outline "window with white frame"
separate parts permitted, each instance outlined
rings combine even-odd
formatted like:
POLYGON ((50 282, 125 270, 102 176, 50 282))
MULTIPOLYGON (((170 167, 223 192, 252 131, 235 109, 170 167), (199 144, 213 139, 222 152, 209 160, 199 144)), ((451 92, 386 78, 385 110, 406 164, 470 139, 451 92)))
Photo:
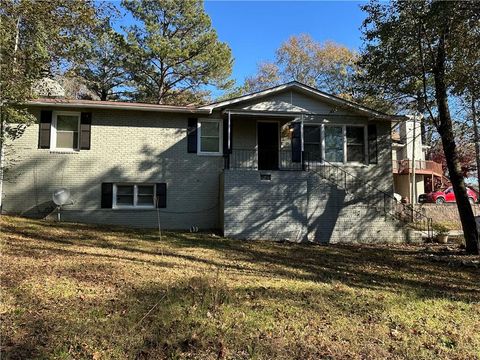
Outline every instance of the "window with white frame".
POLYGON ((79 150, 79 137, 80 117, 80 113, 68 112, 55 112, 53 117, 52 126, 52 134, 51 149, 70 150, 79 150))
POLYGON ((331 126, 329 125, 324 127, 325 147, 325 160, 329 162, 344 162, 344 147, 343 126, 331 126))
POLYGON ((354 162, 365 163, 365 126, 346 126, 346 142, 347 162, 354 162))
POLYGON ((151 184, 114 184, 113 189, 113 208, 131 207, 136 208, 151 208, 155 207, 155 185, 151 184))
POLYGON ((303 136, 304 150, 308 155, 308 159, 312 161, 323 161, 339 163, 366 163, 366 127, 362 125, 323 125, 304 124, 303 129, 303 136))
POLYGON ((304 128, 304 151, 308 154, 307 157, 309 161, 322 161, 322 144, 321 129, 321 125, 304 125, 303 130, 304 128))
POLYGON ((222 124, 221 120, 210 120, 212 119, 204 120, 200 119, 199 124, 198 135, 199 143, 198 154, 214 155, 218 155, 222 153, 222 124))

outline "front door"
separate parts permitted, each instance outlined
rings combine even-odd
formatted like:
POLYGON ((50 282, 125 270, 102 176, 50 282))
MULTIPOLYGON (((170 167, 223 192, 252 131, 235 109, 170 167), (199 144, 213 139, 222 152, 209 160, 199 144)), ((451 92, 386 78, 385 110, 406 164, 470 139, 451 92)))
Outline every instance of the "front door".
POLYGON ((257 128, 258 146, 258 170, 278 170, 279 154, 279 132, 278 123, 274 122, 258 122, 257 128))

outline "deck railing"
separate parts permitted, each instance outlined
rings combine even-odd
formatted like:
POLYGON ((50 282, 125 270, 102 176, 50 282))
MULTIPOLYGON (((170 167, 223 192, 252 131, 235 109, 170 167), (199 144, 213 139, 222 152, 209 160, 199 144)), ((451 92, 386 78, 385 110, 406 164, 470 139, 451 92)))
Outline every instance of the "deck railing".
MULTIPOLYGON (((415 160, 415 170, 420 171, 441 175, 443 174, 442 164, 429 160, 415 160)), ((393 172, 400 174, 408 174, 413 172, 413 161, 408 159, 399 160, 393 161, 393 172)))

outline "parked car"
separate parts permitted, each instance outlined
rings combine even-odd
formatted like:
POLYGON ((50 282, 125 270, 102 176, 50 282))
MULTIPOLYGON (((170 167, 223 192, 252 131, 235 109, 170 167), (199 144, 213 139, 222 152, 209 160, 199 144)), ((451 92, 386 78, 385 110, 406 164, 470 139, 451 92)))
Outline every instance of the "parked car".
MULTIPOLYGON (((449 186, 445 191, 438 191, 432 192, 425 194, 421 194, 419 197, 419 203, 435 203, 440 204, 447 203, 456 202, 455 193, 454 195, 453 187, 449 186)), ((470 203, 473 204, 478 201, 478 197, 475 191, 467 187, 467 194, 469 198, 470 203)))

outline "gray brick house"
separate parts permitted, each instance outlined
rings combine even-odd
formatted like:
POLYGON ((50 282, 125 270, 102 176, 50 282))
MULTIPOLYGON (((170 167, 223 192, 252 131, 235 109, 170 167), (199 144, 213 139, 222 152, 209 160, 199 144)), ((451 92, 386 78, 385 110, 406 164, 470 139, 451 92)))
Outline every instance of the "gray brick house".
POLYGON ((183 107, 132 103, 55 99, 38 99, 30 103, 31 110, 38 119, 38 124, 28 127, 22 137, 14 142, 15 166, 8 172, 3 195, 3 212, 42 217, 56 213, 51 194, 58 188, 68 188, 73 202, 63 207, 62 218, 69 221, 126 225, 138 227, 156 227, 158 215, 164 229, 221 229, 226 236, 248 239, 286 239, 292 241, 343 242, 372 242, 405 241, 405 232, 402 226, 388 215, 392 206, 384 200, 393 193, 391 133, 392 123, 402 118, 381 113, 341 99, 296 82, 292 82, 260 92, 200 107, 183 107))

